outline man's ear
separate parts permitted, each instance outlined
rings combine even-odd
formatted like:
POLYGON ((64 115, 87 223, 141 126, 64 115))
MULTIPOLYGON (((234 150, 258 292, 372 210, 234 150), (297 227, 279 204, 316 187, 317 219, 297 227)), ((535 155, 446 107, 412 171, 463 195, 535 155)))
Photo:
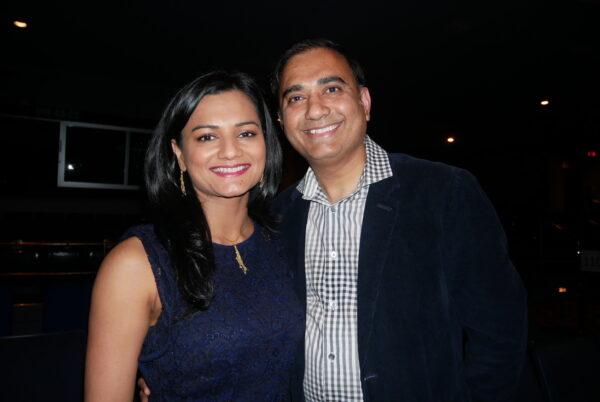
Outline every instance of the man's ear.
POLYGON ((366 119, 368 122, 370 119, 371 99, 370 94, 368 88, 363 86, 364 87, 360 87, 360 102, 363 107, 365 113, 366 119))
POLYGON ((177 159, 178 164, 181 171, 184 172, 187 170, 185 163, 183 159, 182 152, 175 139, 171 139, 171 144, 172 150, 175 155, 177 159))

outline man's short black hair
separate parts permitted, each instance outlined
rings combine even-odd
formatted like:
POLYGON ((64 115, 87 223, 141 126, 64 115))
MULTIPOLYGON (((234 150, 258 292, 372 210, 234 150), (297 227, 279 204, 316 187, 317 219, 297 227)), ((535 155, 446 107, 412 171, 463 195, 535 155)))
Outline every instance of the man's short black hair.
POLYGON ((352 71, 354 77, 359 86, 365 86, 366 83, 364 71, 360 64, 350 57, 347 51, 338 44, 330 40, 329 39, 309 39, 303 40, 294 44, 285 51, 279 59, 276 65, 271 81, 271 90, 276 99, 277 99, 283 71, 290 59, 297 55, 311 50, 320 48, 329 49, 337 53, 346 59, 352 71))

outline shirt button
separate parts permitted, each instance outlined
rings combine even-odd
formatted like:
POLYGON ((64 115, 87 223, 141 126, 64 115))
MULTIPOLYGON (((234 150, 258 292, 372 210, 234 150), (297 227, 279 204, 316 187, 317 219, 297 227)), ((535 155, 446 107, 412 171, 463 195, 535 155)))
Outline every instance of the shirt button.
POLYGON ((332 361, 335 359, 335 355, 331 353, 328 355, 329 360, 332 361))
POLYGON ((332 206, 331 208, 330 206, 330 211, 334 213, 336 212, 336 207, 332 206))
POLYGON ((329 301, 328 306, 327 304, 328 310, 332 311, 336 310, 337 306, 337 303, 334 299, 333 301, 329 301))
POLYGON ((336 260, 337 258, 337 253, 336 251, 332 251, 331 250, 330 255, 331 260, 336 260))

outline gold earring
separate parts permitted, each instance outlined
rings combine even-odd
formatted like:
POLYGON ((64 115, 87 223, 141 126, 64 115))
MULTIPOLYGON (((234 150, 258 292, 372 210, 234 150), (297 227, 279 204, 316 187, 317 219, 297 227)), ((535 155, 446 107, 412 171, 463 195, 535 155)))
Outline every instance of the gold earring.
POLYGON ((258 184, 260 189, 262 189, 264 186, 264 171, 263 174, 262 174, 258 184))
POLYGON ((186 190, 184 178, 184 171, 182 170, 180 170, 180 188, 181 192, 185 197, 186 193, 186 190))

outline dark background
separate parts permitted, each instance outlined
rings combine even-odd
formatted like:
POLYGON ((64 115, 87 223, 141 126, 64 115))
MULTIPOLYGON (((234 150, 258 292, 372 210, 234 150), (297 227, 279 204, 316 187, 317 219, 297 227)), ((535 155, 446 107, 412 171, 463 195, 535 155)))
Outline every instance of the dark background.
MULTIPOLYGON (((0 62, 0 240, 4 242, 2 272, 66 270, 64 264, 38 264, 5 256, 16 251, 15 241, 115 241, 127 226, 145 220, 142 191, 58 188, 56 180, 60 120, 150 129, 154 128, 163 106, 179 87, 200 74, 214 68, 237 69, 251 73, 265 86, 279 54, 295 41, 311 37, 327 37, 345 45, 364 66, 373 103, 369 134, 389 151, 403 152, 460 166, 474 172, 495 205, 506 230, 514 262, 528 287, 533 321, 541 328, 572 333, 600 333, 599 273, 581 271, 578 250, 600 250, 600 157, 600 115, 600 0, 446 1, 418 0, 398 1, 306 2, 173 1, 153 2, 46 2, 6 1, 1 4, 0 62), (13 20, 27 21, 27 29, 15 28, 13 20), (450 134, 457 140, 450 144, 445 141, 450 134)), ((286 146, 286 186, 303 174, 306 165, 286 146)), ((102 160, 102 135, 91 138, 88 146, 102 160)), ((86 270, 97 269, 98 258, 87 261, 86 270)))

